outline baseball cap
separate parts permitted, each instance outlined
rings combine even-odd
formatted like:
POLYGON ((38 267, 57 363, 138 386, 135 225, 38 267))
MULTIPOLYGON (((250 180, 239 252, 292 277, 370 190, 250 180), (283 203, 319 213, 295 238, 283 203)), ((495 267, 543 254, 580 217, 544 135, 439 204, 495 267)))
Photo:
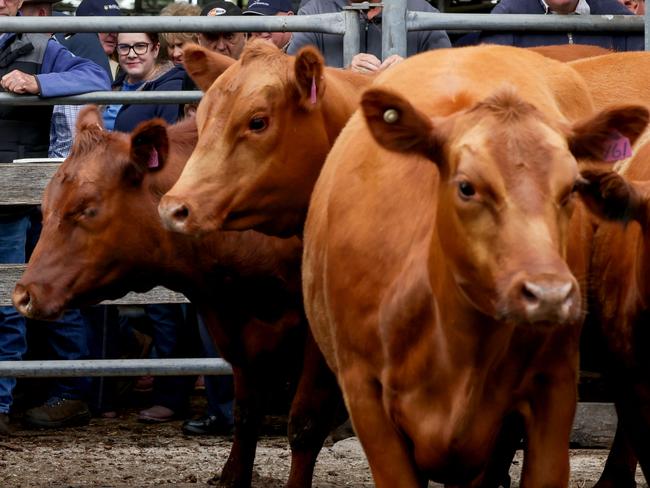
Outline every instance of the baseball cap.
POLYGON ((223 0, 217 0, 204 6, 201 12, 201 16, 242 15, 242 10, 238 6, 233 3, 223 0))
POLYGON ((77 8, 76 12, 76 16, 117 16, 121 15, 120 7, 118 5, 115 0, 82 0, 82 1, 77 8))
POLYGON ((23 6, 24 4, 35 3, 39 3, 39 4, 43 3, 47 3, 54 4, 59 2, 62 0, 24 0, 23 2, 23 6))
POLYGON ((287 12, 292 11, 292 5, 291 0, 253 0, 248 6, 248 8, 242 13, 246 14, 265 15, 271 16, 275 15, 279 12, 287 12))

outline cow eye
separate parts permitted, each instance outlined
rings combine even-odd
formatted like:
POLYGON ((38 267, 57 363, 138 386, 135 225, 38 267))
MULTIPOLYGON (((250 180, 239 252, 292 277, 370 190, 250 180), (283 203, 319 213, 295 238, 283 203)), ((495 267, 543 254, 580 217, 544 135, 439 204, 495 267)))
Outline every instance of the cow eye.
POLYGON ((254 132, 259 132, 267 128, 268 122, 267 118, 261 117, 253 117, 249 122, 249 129, 254 132))
POLYGON ((458 183, 458 191, 461 198, 466 200, 474 196, 476 193, 474 186, 470 183, 466 181, 462 181, 458 183))
POLYGON ((95 217, 96 217, 98 212, 96 208, 92 207, 88 207, 83 210, 82 215, 85 218, 91 219, 95 217))

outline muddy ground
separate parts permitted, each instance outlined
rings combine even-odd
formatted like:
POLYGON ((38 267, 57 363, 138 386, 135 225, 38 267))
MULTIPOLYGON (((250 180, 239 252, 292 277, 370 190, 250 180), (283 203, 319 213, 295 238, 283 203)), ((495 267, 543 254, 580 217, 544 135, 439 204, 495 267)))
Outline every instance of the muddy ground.
MULTIPOLYGON (((93 419, 88 427, 60 430, 32 431, 16 428, 12 436, 0 439, 0 484, 1 488, 126 487, 155 486, 200 487, 210 486, 211 480, 225 461, 230 447, 230 439, 221 437, 186 437, 180 432, 181 420, 154 426, 140 424, 136 420, 137 410, 122 412, 118 419, 93 419)), ((364 457, 356 437, 333 443, 329 442, 320 455, 316 470, 314 488, 358 487, 365 488, 374 486, 364 457)), ((290 458, 286 439, 277 435, 268 435, 262 438, 258 450, 253 487, 258 488, 280 488, 288 475, 290 458)), ((572 450, 572 487, 591 487, 596 480, 604 463, 607 451, 597 450, 572 450)), ((516 476, 521 464, 519 455, 511 473, 516 476)), ((639 487, 647 487, 639 472, 639 487)))

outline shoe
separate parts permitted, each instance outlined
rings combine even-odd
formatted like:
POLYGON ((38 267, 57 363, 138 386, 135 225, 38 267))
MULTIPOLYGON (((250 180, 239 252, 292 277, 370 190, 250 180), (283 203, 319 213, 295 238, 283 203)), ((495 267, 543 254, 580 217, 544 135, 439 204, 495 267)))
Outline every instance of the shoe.
POLYGON ((192 420, 186 420, 182 426, 182 432, 186 435, 203 435, 226 436, 233 434, 233 426, 224 421, 221 417, 213 415, 207 415, 201 418, 192 420))
POLYGON ((23 418, 23 422, 26 427, 37 428, 57 428, 73 426, 81 426, 88 425, 91 415, 88 407, 86 403, 80 400, 56 397, 52 397, 46 402, 42 406, 33 408, 26 411, 23 418))
POLYGON ((9 435, 10 431, 9 429, 9 425, 10 421, 9 416, 7 413, 0 413, 0 436, 4 436, 9 435))
POLYGON ((148 376, 142 376, 137 379, 133 388, 133 391, 142 393, 146 392, 150 392, 153 390, 154 378, 155 377, 147 375, 148 376))
POLYGON ((144 423, 162 423, 174 420, 175 416, 175 412, 167 407, 160 405, 154 405, 148 409, 140 411, 137 420, 144 423))

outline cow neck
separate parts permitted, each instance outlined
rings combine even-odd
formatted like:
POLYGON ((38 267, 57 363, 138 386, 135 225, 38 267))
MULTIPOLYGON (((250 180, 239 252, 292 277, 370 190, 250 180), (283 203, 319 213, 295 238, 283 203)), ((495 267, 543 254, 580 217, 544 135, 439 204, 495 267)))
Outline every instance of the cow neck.
POLYGON ((372 81, 373 77, 333 68, 326 68, 325 73, 327 80, 326 89, 324 95, 324 99, 321 104, 321 112, 325 122, 325 126, 331 148, 340 132, 359 105, 360 95, 362 89, 372 81))

